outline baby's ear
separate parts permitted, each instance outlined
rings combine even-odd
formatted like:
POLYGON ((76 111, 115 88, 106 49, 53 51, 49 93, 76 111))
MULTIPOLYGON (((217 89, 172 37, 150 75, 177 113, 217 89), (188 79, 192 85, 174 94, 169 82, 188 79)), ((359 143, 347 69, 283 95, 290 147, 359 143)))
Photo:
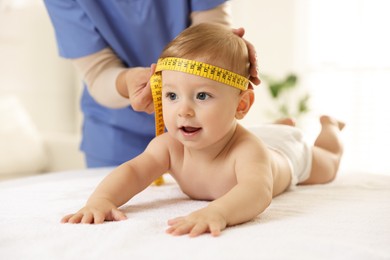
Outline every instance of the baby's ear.
POLYGON ((237 107, 236 114, 236 119, 243 119, 245 116, 249 111, 251 107, 254 102, 254 97, 255 99, 254 93, 252 89, 247 89, 249 90, 243 91, 240 95, 240 99, 239 103, 237 107))

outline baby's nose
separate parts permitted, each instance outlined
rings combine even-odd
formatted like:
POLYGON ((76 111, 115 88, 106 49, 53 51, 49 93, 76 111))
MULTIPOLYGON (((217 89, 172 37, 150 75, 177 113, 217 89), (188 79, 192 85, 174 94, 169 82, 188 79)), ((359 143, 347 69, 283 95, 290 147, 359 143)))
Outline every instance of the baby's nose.
POLYGON ((194 110, 190 104, 187 103, 189 102, 182 102, 184 103, 180 106, 179 111, 179 116, 184 117, 191 117, 195 115, 194 110))

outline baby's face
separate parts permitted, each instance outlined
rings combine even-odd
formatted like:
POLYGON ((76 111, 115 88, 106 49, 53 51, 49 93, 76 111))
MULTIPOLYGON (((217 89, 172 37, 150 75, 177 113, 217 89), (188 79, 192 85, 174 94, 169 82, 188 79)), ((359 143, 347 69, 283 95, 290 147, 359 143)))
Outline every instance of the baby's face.
POLYGON ((162 71, 162 98, 164 122, 169 134, 176 138, 184 145, 188 147, 199 149, 205 148, 221 140, 235 129, 236 121, 235 117, 238 104, 240 100, 240 92, 239 90, 221 83, 202 77, 181 72, 171 71, 162 71))

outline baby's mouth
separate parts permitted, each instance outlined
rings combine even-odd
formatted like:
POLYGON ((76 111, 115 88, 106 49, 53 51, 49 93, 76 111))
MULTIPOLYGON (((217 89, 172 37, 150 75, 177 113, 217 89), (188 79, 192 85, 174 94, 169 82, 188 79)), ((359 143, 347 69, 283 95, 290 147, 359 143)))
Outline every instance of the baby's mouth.
POLYGON ((200 130, 202 128, 188 126, 184 126, 180 128, 182 131, 188 134, 194 133, 200 130))

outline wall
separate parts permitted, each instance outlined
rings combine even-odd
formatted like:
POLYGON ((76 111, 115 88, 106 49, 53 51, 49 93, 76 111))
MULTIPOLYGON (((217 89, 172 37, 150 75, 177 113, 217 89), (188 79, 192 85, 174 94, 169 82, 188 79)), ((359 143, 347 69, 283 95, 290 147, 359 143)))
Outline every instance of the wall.
POLYGON ((0 95, 16 95, 22 102, 40 131, 45 132, 52 132, 75 133, 79 127, 75 120, 78 115, 77 93, 75 89, 80 85, 76 83, 74 71, 69 62, 58 57, 53 31, 46 10, 41 2, 32 1, 19 7, 11 4, 3 6, 0 16, 0 69, 1 73, 0 82, 0 95))
MULTIPOLYGON (((231 0, 232 8, 233 27, 245 27, 246 33, 244 37, 252 43, 256 49, 259 62, 259 67, 260 73, 277 77, 283 77, 291 72, 295 72, 295 54, 294 50, 297 35, 295 31, 295 1, 283 0, 266 1, 268 0, 231 0)), ((255 124, 270 120, 267 116, 267 112, 271 105, 265 82, 255 88, 256 100, 249 114, 241 123, 248 125, 255 124)))
POLYGON ((70 62, 59 57, 55 41, 53 29, 47 13, 42 1, 33 0, 29 1, 0 0, 0 103, 2 112, 0 116, 0 178, 14 177, 22 174, 46 171, 55 171, 80 168, 84 167, 83 156, 79 150, 81 117, 79 105, 79 97, 81 89, 80 82, 70 62), (11 117, 8 115, 21 115, 11 117))

